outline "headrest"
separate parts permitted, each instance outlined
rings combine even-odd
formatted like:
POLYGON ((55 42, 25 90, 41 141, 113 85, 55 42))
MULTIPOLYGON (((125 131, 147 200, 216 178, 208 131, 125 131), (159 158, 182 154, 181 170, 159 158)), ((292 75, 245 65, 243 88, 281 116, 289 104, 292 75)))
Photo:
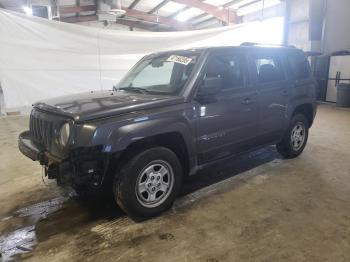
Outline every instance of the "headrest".
POLYGON ((259 77, 260 81, 264 82, 268 82, 277 80, 281 77, 280 76, 279 72, 277 68, 271 64, 265 64, 261 66, 259 72, 259 77))

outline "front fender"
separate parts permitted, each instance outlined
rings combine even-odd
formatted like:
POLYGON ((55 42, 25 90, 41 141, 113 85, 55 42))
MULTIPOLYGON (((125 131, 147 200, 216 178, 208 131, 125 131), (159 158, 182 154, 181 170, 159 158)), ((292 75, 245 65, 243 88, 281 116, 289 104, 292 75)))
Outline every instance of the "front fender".
POLYGON ((174 118, 168 118, 164 119, 157 119, 141 121, 139 122, 135 121, 129 124, 120 127, 111 131, 106 142, 104 146, 104 151, 115 152, 119 152, 124 150, 131 144, 137 141, 150 137, 167 133, 171 133, 175 132, 180 134, 183 138, 185 142, 189 155, 193 155, 195 150, 193 130, 191 128, 186 122, 177 120, 176 122, 174 118))

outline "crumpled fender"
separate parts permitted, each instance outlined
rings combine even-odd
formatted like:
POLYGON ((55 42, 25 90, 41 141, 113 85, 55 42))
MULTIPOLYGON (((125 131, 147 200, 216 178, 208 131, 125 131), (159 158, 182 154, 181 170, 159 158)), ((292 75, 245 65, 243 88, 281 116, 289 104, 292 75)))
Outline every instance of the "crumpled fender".
POLYGON ((192 128, 185 119, 180 119, 177 117, 172 116, 167 118, 149 119, 145 117, 140 118, 140 120, 136 119, 129 123, 116 128, 111 130, 106 141, 104 145, 104 151, 113 153, 116 152, 120 152, 124 150, 131 144, 135 142, 145 138, 167 133, 171 133, 175 132, 181 135, 186 145, 189 156, 195 156, 195 142, 193 138, 194 136, 192 128))

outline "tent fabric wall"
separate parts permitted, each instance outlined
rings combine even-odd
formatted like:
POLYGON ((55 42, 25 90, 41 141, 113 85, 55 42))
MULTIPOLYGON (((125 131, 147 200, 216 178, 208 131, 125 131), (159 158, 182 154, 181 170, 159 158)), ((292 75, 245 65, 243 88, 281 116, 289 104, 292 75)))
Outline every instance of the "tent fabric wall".
POLYGON ((30 108, 31 104, 36 101, 53 97, 92 90, 110 90, 127 71, 143 56, 149 53, 172 49, 178 49, 205 46, 230 45, 236 45, 244 41, 254 41, 261 40, 267 33, 271 35, 270 28, 259 22, 246 25, 224 27, 206 30, 175 32, 142 32, 109 30, 64 23, 56 21, 52 21, 36 17, 29 17, 21 14, 0 10, 0 83, 4 93, 5 105, 7 110, 18 108, 30 108))

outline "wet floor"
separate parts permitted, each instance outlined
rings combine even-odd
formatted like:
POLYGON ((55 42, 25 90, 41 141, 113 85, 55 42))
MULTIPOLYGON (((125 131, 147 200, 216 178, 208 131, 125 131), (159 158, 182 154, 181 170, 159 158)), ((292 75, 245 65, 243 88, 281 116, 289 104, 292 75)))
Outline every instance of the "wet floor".
MULTIPOLYGON (((0 221, 4 223, 9 223, 17 221, 16 225, 22 224, 20 227, 14 227, 7 235, 0 237, 0 245, 2 252, 2 258, 4 261, 18 258, 22 254, 31 252, 40 240, 44 240, 56 234, 69 231, 89 223, 95 223, 102 219, 121 220, 121 226, 125 226, 126 221, 129 220, 114 202, 113 200, 109 201, 105 199, 82 199, 78 198, 74 191, 69 188, 61 189, 60 196, 14 210, 0 221)), ((205 171, 200 172, 196 177, 192 177, 187 179, 184 184, 179 199, 174 205, 173 212, 205 196, 205 194, 210 194, 222 188, 222 182, 227 183, 228 179, 262 164, 269 162, 279 157, 274 148, 271 147, 237 157, 229 164, 225 163, 221 163, 205 171)), ((52 183, 45 179, 42 183, 52 183)), ((166 235, 162 237, 170 237, 166 235)))
POLYGON ((302 156, 294 160, 281 160, 273 146, 223 162, 187 180, 173 208, 157 218, 140 223, 136 223, 130 219, 111 201, 103 199, 79 199, 70 188, 60 189, 53 182, 41 178, 41 168, 18 153, 16 146, 18 132, 26 128, 28 119, 24 117, 0 119, 0 244, 1 260, 58 261, 102 260, 113 261, 350 261, 350 112, 323 105, 310 135, 310 143, 302 156))

